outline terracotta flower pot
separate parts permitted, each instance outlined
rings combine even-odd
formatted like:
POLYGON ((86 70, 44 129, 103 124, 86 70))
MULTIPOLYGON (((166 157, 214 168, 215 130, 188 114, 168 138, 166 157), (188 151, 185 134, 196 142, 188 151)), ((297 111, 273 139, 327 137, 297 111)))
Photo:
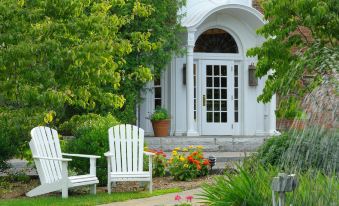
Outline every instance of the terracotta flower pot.
POLYGON ((153 130, 154 132, 154 136, 159 137, 165 137, 169 135, 169 128, 170 120, 161 120, 157 121, 152 121, 153 130))

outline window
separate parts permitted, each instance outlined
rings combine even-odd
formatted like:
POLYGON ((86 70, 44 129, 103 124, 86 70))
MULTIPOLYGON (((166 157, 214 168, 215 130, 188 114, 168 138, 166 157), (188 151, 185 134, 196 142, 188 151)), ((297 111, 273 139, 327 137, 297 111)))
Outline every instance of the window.
POLYGON ((234 65, 234 122, 239 122, 239 78, 238 73, 239 73, 238 69, 238 65, 234 65))
POLYGON ((160 78, 158 78, 154 80, 154 106, 155 108, 160 107, 162 107, 162 93, 161 82, 160 78))
MULTIPOLYGON (((196 121, 197 115, 197 66, 198 65, 194 64, 193 71, 194 87, 194 118, 196 121)), ((186 84, 186 64, 184 64, 183 67, 183 84, 187 85, 186 84)))
POLYGON ((238 48, 236 42, 232 36, 230 34, 223 30, 219 29, 209 29, 200 35, 197 40, 195 44, 194 52, 216 53, 239 53, 238 48))

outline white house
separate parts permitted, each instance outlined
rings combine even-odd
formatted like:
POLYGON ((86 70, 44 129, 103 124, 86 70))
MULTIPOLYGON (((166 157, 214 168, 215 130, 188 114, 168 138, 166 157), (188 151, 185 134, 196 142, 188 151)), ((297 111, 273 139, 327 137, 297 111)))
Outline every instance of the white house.
POLYGON ((276 104, 275 96, 269 104, 257 103, 257 97, 261 93, 265 83, 265 78, 259 79, 256 87, 249 83, 250 65, 255 65, 257 60, 246 56, 246 51, 250 48, 260 45, 265 39, 256 34, 256 30, 265 24, 262 14, 252 6, 252 0, 187 0, 187 6, 181 10, 185 15, 182 21, 182 25, 187 28, 185 40, 186 56, 178 56, 173 58, 160 79, 150 83, 143 94, 145 100, 140 106, 138 118, 139 125, 144 129, 147 135, 153 136, 152 125, 147 119, 157 105, 168 109, 172 117, 170 135, 177 136, 229 135, 240 136, 265 136, 274 134, 276 122, 275 113, 276 104))

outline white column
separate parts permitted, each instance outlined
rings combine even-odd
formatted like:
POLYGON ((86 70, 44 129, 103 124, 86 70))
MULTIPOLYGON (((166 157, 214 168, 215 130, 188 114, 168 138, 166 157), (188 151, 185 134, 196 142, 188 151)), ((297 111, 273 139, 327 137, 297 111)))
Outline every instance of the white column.
POLYGON ((195 131, 194 124, 194 82, 193 77, 194 79, 193 68, 193 51, 195 43, 195 40, 194 35, 196 30, 194 29, 188 29, 187 48, 187 54, 186 59, 187 57, 186 66, 186 113, 187 131, 186 135, 189 136, 195 136, 199 134, 195 131))

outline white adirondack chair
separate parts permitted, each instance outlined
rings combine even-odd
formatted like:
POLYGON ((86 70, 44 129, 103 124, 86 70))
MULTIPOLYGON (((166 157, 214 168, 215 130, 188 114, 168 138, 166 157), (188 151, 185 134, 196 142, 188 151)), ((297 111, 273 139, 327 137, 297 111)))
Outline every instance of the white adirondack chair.
POLYGON ((37 170, 40 179, 41 185, 28 192, 26 195, 30 197, 44 194, 55 191, 62 191, 62 198, 68 198, 68 188, 86 185, 90 185, 90 189, 91 194, 96 194, 96 186, 99 182, 96 176, 96 159, 101 157, 100 156, 90 155, 61 153, 60 145, 57 131, 47 127, 40 126, 31 130, 31 134, 32 138, 29 144, 31 149, 37 170), (72 176, 68 177, 68 161, 72 161, 69 159, 63 158, 63 156, 69 156, 89 158, 90 160, 90 172, 88 175, 72 176))
POLYGON ((144 130, 135 126, 127 124, 119 125, 113 127, 108 130, 109 136, 109 147, 110 151, 105 153, 106 158, 107 156, 108 170, 108 184, 107 186, 108 192, 110 195, 111 191, 112 183, 115 183, 119 181, 132 181, 149 182, 148 187, 150 192, 152 192, 152 157, 154 153, 144 151, 144 130), (149 171, 143 171, 143 155, 145 154, 149 156, 149 171))

